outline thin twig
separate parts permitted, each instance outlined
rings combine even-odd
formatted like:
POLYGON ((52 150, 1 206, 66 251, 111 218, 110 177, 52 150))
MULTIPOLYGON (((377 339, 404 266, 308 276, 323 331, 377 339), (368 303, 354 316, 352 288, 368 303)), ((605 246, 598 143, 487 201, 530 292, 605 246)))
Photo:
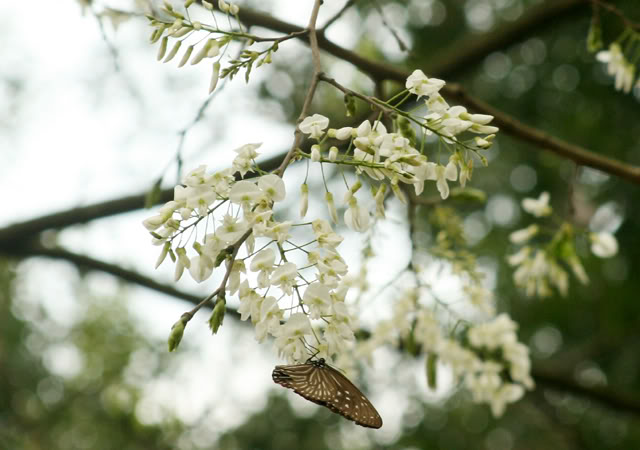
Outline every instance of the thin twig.
POLYGON ((310 110, 312 101, 318 84, 319 77, 322 73, 316 29, 316 25, 319 9, 323 0, 315 0, 307 29, 312 56, 313 67, 314 69, 310 85, 307 92, 300 114, 296 122, 296 128, 294 134, 294 141, 290 149, 276 172, 281 178, 285 171, 303 140, 304 136, 297 126, 308 116, 310 110))
POLYGON ((596 5, 606 10, 615 15, 629 28, 640 31, 640 24, 633 21, 628 18, 626 13, 625 13, 615 6, 608 3, 602 0, 585 0, 585 1, 593 3, 595 8, 596 5))
POLYGON ((373 0, 374 7, 380 16, 383 24, 389 31, 397 42, 399 47, 401 51, 406 52, 410 56, 415 56, 411 52, 409 48, 402 39, 397 32, 387 21, 383 11, 377 0, 373 0))
POLYGON ((345 4, 337 13, 326 22, 318 32, 318 33, 322 34, 336 21, 352 6, 359 0, 348 0, 345 4))

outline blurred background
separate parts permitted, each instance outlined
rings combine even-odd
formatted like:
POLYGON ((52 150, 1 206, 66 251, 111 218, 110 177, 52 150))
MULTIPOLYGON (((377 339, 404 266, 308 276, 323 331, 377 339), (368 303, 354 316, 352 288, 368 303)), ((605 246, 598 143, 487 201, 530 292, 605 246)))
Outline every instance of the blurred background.
MULTIPOLYGON (((293 39, 283 44, 270 65, 254 71, 248 87, 240 76, 208 97, 209 64, 181 68, 157 62, 141 0, 69 1, 58 2, 3 2, 0 6, 0 183, 6 198, 0 216, 0 449, 367 449, 640 449, 640 218, 638 185, 574 163, 501 133, 489 154, 490 169, 476 169, 471 186, 487 191, 486 203, 455 206, 472 252, 476 253, 500 311, 508 311, 520 325, 519 339, 531 347, 536 388, 496 420, 486 406, 473 405, 467 392, 442 383, 434 393, 426 384, 425 361, 396 347, 377 350, 372 366, 362 364, 362 376, 356 381, 368 394, 386 423, 379 431, 362 428, 273 384, 270 371, 279 361, 270 343, 257 344, 250 326, 229 314, 219 334, 211 336, 204 312, 189 323, 178 352, 167 353, 166 339, 171 325, 216 285, 215 278, 199 286, 187 276, 175 285, 169 263, 153 271, 157 252, 141 222, 153 212, 142 208, 144 196, 159 179, 163 188, 173 188, 179 174, 205 163, 213 170, 228 166, 238 146, 259 141, 264 161, 280 157, 290 146, 310 70, 308 48, 293 39), (587 242, 578 250, 591 280, 585 287, 572 278, 569 296, 530 300, 514 287, 506 256, 514 251, 507 234, 532 222, 519 208, 523 197, 535 197, 549 190, 557 217, 580 226, 600 225, 616 234, 621 249, 616 257, 602 261, 589 255, 587 242)), ((358 1, 328 30, 327 38, 367 58, 462 84, 469 92, 530 126, 630 165, 640 165, 639 88, 627 95, 614 90, 604 65, 585 49, 592 7, 581 1, 477 0, 358 1), (405 52, 391 30, 412 50, 405 52)), ((351 234, 340 249, 357 273, 366 245, 374 255, 366 265, 372 316, 387 314, 399 287, 392 278, 407 262, 411 248, 403 206, 388 204, 389 217, 370 240, 351 234)), ((313 2, 245 2, 240 5, 304 27, 313 2)), ((327 72, 348 87, 370 94, 374 84, 345 60, 323 58, 327 72)), ((341 95, 323 85, 313 110, 338 119, 345 116, 341 95)), ((291 216, 297 218, 298 183, 306 168, 296 164, 287 171, 291 216)), ((421 239, 431 243, 438 230, 430 207, 420 209, 421 239)), ((438 295, 454 302, 458 286, 445 272, 432 283, 438 295)), ((614 14, 601 15, 605 42, 616 39, 625 24, 614 14)), ((615 2, 631 21, 640 22, 637 0, 615 2)), ((334 15, 347 2, 324 2, 319 24, 334 15)), ((311 198, 310 215, 325 213, 321 198, 311 198)), ((322 181, 312 173, 310 192, 322 181)), ((273 35, 273 30, 257 28, 254 34, 273 35)))

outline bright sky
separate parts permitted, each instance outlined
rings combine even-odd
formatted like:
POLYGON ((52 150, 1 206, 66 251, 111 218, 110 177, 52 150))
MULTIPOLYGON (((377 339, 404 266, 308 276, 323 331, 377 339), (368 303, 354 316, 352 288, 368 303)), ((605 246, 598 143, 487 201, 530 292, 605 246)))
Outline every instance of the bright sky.
MULTIPOLYGON (((210 73, 208 64, 177 69, 175 63, 163 65, 155 61, 156 47, 149 45, 145 20, 122 23, 115 34, 109 23, 105 24, 106 33, 118 52, 119 73, 114 71, 114 58, 101 35, 95 18, 88 12, 83 17, 76 1, 38 3, 14 2, 0 2, 0 47, 5 49, 0 70, 0 182, 4 192, 13 193, 0 216, 0 227, 54 212, 141 192, 149 187, 175 156, 179 130, 192 120, 206 96, 210 73)), ((177 374, 144 386, 149 395, 138 410, 142 421, 161 420, 160 405, 171 406, 186 421, 193 422, 206 413, 205 439, 213 439, 225 427, 239 423, 237 412, 259 409, 264 405, 266 389, 273 387, 270 372, 278 361, 270 344, 258 344, 250 334, 239 331, 246 328, 228 319, 220 333, 213 338, 205 325, 206 314, 200 314, 189 325, 182 345, 196 347, 198 352, 175 353, 184 364, 177 374)), ((232 160, 232 149, 249 142, 263 142, 262 154, 278 152, 292 144, 293 127, 279 123, 277 111, 266 110, 240 76, 218 94, 203 120, 188 133, 183 152, 186 171, 202 163, 217 169, 232 160)), ((70 249, 131 268, 169 283, 174 269, 168 264, 153 272, 158 249, 149 245, 149 236, 140 222, 151 213, 143 211, 93 222, 61 233, 60 244, 70 249)), ((407 401, 401 391, 421 389, 428 398, 421 361, 401 372, 393 371, 397 358, 383 351, 369 374, 373 401, 385 419, 385 427, 376 433, 377 439, 392 441, 399 430, 399 420, 407 401), (398 389, 388 389, 390 376, 398 389)), ((67 264, 33 259, 22 266, 30 289, 25 296, 44 305, 56 321, 64 324, 76 317, 80 308, 69 281, 75 277, 67 264)), ((146 289, 130 288, 131 308, 153 335, 165 339, 172 325, 189 306, 146 289)), ((399 250, 391 244, 378 248, 381 253, 397 257, 373 264, 371 272, 390 276, 390 267, 402 267, 409 248, 399 250)), ((63 374, 75 362, 72 348, 59 348, 45 358, 52 369, 63 374)), ((285 2, 287 7, 278 9, 280 18, 304 25, 309 2, 285 2)), ((90 288, 105 295, 117 292, 117 283, 110 276, 92 275, 90 288)), ((186 275, 177 286, 189 292, 208 293, 212 285, 199 286, 186 275)), ((354 38, 341 24, 332 30, 345 46, 354 38)), ((288 396, 301 412, 313 410, 317 407, 293 395, 288 396)), ((346 259, 359 257, 358 244, 342 249, 346 259)), ((346 422, 345 427, 355 440, 366 432, 346 422)), ((405 233, 402 227, 385 224, 382 233, 405 233)), ((389 209, 392 220, 403 222, 403 209, 389 209)), ((168 171, 166 187, 175 183, 175 166, 168 171)), ((324 18, 332 14, 328 8, 341 6, 325 2, 324 18)), ((255 70, 255 81, 270 72, 255 70)), ((324 206, 311 204, 310 213, 322 210, 324 206)), ((295 50, 303 47, 291 40, 286 44, 295 50)), ((384 302, 376 302, 377 314, 385 309, 384 302)), ((287 187, 297 193, 298 186, 290 181, 287 187)), ((301 174, 300 169, 293 167, 289 175, 301 174)), ((337 67, 348 77, 346 64, 337 67)))

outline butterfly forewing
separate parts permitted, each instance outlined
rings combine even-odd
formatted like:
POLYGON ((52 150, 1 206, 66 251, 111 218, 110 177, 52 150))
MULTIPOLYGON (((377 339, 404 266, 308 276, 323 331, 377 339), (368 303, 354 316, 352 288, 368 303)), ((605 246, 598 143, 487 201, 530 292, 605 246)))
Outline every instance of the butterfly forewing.
POLYGON ((294 365, 276 366, 272 374, 274 382, 291 389, 303 397, 313 402, 327 407, 331 410, 362 426, 374 428, 381 428, 382 420, 375 408, 359 389, 338 371, 326 365, 323 359, 310 361, 305 364, 294 365))

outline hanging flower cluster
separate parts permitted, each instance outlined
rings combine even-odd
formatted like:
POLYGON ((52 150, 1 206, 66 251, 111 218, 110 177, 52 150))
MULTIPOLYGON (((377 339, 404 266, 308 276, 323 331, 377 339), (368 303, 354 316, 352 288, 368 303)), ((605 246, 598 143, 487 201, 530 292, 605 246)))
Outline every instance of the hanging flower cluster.
MULTIPOLYGON (((156 268, 169 256, 174 263, 176 281, 186 272, 199 283, 209 280, 218 266, 223 277, 210 320, 211 330, 216 332, 223 320, 227 295, 238 296, 241 320, 251 320, 258 342, 271 337, 279 354, 290 363, 305 361, 311 354, 343 362, 344 355, 355 350, 356 318, 346 297, 354 279, 338 249, 344 238, 336 233, 329 222, 319 218, 303 223, 277 219, 276 207, 287 195, 283 180, 277 175, 263 172, 255 163, 260 144, 247 144, 235 150, 237 154, 230 168, 211 173, 201 166, 187 174, 174 191, 174 198, 143 223, 152 236, 153 244, 161 247, 156 268), (293 242, 292 228, 297 226, 296 241, 304 231, 309 238, 304 242, 293 242)), ((404 122, 397 121, 397 131, 389 132, 380 120, 364 122, 355 128, 331 129, 327 118, 316 113, 299 123, 299 130, 315 141, 308 154, 297 149, 297 156, 311 162, 352 165, 357 175, 341 202, 344 206, 343 223, 353 231, 364 232, 385 215, 385 199, 390 190, 402 201, 407 201, 399 183, 411 184, 417 196, 422 193, 426 181, 434 181, 442 199, 449 197, 449 182, 457 181, 463 186, 471 177, 474 156, 484 162, 481 152, 490 146, 497 128, 490 126, 491 116, 469 114, 460 106, 449 107, 438 92, 445 83, 415 71, 407 81, 407 93, 426 98, 427 114, 421 117, 403 116, 404 122), (442 146, 451 152, 446 164, 429 161, 424 151, 424 139, 431 134, 437 135, 442 146), (370 208, 358 201, 357 195, 365 180, 375 184, 372 193, 374 204, 370 208), (423 145, 418 149, 407 122, 412 122, 422 130, 423 145), (325 146, 329 137, 345 143, 346 150, 325 146), (464 141, 466 131, 480 135, 464 141)), ((495 318, 490 291, 483 287, 479 278, 462 289, 468 300, 486 314, 487 323, 469 326, 465 335, 448 337, 432 313, 416 301, 396 301, 394 320, 378 322, 370 339, 358 344, 361 353, 410 334, 423 350, 451 367, 459 380, 471 389, 477 401, 489 403, 496 415, 501 414, 506 404, 520 398, 524 389, 530 387, 528 350, 515 339, 515 326, 506 315, 495 318)), ((175 348, 191 315, 187 312, 171 331, 170 346, 175 348)), ((326 190, 325 199, 331 221, 338 223, 339 219, 333 194, 326 190)), ((300 217, 308 212, 309 190, 306 182, 301 184, 300 217)))
MULTIPOLYGON (((554 287, 563 296, 568 295, 569 283, 568 267, 580 282, 586 285, 589 281, 588 276, 576 251, 575 242, 577 235, 586 235, 591 244, 591 250, 594 255, 603 258, 613 257, 618 251, 617 241, 611 233, 605 232, 581 232, 569 223, 563 223, 556 232, 537 224, 531 224, 525 228, 512 232, 509 238, 513 244, 523 245, 518 251, 508 257, 508 263, 516 268, 513 277, 516 286, 524 289, 527 296, 547 297, 552 295, 554 287), (539 238, 541 245, 532 245, 533 238, 539 238), (544 234, 552 236, 544 240, 544 234)), ((522 201, 522 207, 528 213, 538 218, 551 217, 552 209, 549 203, 550 197, 547 192, 543 192, 538 199, 526 198, 522 201)))
POLYGON ((335 233, 328 222, 319 218, 306 226, 313 238, 310 242, 299 246, 290 242, 292 222, 275 220, 273 206, 284 199, 286 194, 284 182, 275 174, 262 175, 255 180, 235 180, 234 174, 243 175, 252 170, 251 163, 258 154, 256 150, 260 144, 248 144, 236 150, 237 155, 230 169, 208 174, 202 165, 188 174, 174 190, 174 199, 161 208, 158 214, 145 220, 143 224, 152 234, 154 244, 163 246, 156 267, 169 255, 175 264, 175 280, 179 279, 186 269, 195 281, 202 282, 210 278, 215 268, 225 261, 229 274, 225 289, 226 293, 239 295, 241 320, 250 319, 255 326, 256 338, 261 342, 269 335, 274 336, 279 353, 291 362, 307 359, 311 346, 326 358, 338 353, 354 338, 353 329, 354 322, 344 301, 348 288, 342 280, 349 268, 337 250, 343 238, 335 233), (194 254, 188 255, 184 240, 185 232, 196 234, 192 247, 194 254), (296 250, 305 256, 302 264, 287 260, 287 254, 296 250), (198 239, 197 228, 204 220, 210 230, 198 239), (233 257, 243 242, 246 248, 246 257, 233 257), (323 330, 313 329, 311 321, 323 322, 323 330), (224 204, 226 208, 216 223, 215 215, 224 204), (259 249, 255 249, 257 239, 267 242, 259 249))
MULTIPOLYGON (((616 90, 622 91, 628 94, 632 89, 635 78, 635 74, 636 68, 634 63, 626 59, 620 43, 615 42, 610 44, 609 49, 599 51, 596 55, 596 59, 601 62, 607 64, 607 71, 608 75, 613 76, 615 80, 614 85, 616 90)), ((640 42, 640 37, 635 39, 636 45, 640 42)), ((640 88, 640 78, 635 84, 640 88)))
POLYGON ((483 323, 469 325, 463 332, 456 335, 444 331, 441 322, 436 317, 433 310, 419 303, 415 292, 407 292, 405 296, 394 304, 394 310, 392 319, 380 322, 374 330, 370 339, 359 345, 359 352, 365 356, 370 356, 372 351, 380 345, 387 344, 411 343, 427 355, 427 361, 438 361, 453 372, 454 384, 462 383, 472 394, 475 402, 489 404, 493 414, 497 417, 502 415, 508 403, 513 403, 522 397, 527 389, 533 389, 534 383, 530 373, 531 364, 528 347, 517 340, 517 324, 504 313, 483 323))
MULTIPOLYGON (((400 182, 413 185, 416 195, 420 195, 424 189, 425 181, 434 181, 442 198, 446 199, 450 193, 448 182, 458 181, 463 188, 471 178, 474 162, 472 155, 476 155, 486 165, 486 159, 480 152, 490 147, 498 128, 488 125, 494 117, 488 115, 470 114, 461 106, 450 107, 439 93, 445 82, 434 78, 428 78, 421 70, 416 70, 407 78, 406 86, 409 93, 426 98, 425 103, 429 114, 418 118, 399 111, 404 120, 409 120, 421 129, 424 137, 437 134, 442 145, 448 148, 451 153, 446 164, 429 161, 424 152, 415 148, 413 144, 415 130, 406 127, 404 122, 397 121, 397 131, 389 132, 382 122, 366 120, 357 127, 329 128, 325 134, 330 119, 318 114, 308 117, 299 125, 300 131, 319 142, 312 147, 310 155, 300 152, 300 156, 309 158, 313 161, 355 166, 357 174, 365 174, 377 181, 388 180, 392 191, 401 201, 406 202, 405 195, 398 186, 400 182), (337 147, 325 145, 327 138, 334 138, 340 141, 350 141, 347 150, 341 155, 337 147), (461 135, 466 132, 483 135, 467 140, 461 139, 461 135)), ((375 195, 378 202, 377 216, 384 217, 383 199, 387 186, 378 189, 375 195)), ((357 201, 349 197, 350 218, 363 218, 363 213, 359 210, 357 201)), ((366 220, 350 220, 352 229, 366 228, 366 220)), ((358 189, 351 188, 352 194, 358 189)))
POLYGON ((191 19, 188 8, 194 4, 196 0, 184 0, 184 8, 178 10, 169 2, 165 0, 161 9, 162 14, 174 20, 169 20, 164 17, 147 16, 153 29, 150 39, 151 43, 159 42, 157 60, 166 63, 171 61, 182 51, 182 55, 177 66, 182 67, 189 63, 193 65, 199 64, 206 59, 213 60, 209 89, 209 93, 213 92, 217 86, 219 79, 227 77, 231 79, 241 70, 245 70, 245 77, 247 81, 254 66, 258 67, 271 63, 273 53, 277 51, 279 42, 289 38, 259 40, 273 40, 273 44, 261 50, 244 49, 237 59, 230 59, 227 67, 221 69, 221 60, 231 42, 235 40, 253 42, 259 38, 243 31, 241 23, 238 19, 239 7, 232 3, 228 3, 223 0, 218 0, 218 10, 229 17, 234 16, 241 31, 227 30, 218 27, 214 14, 214 4, 205 0, 201 2, 203 7, 210 12, 215 25, 205 24, 199 21, 191 19), (182 46, 190 40, 194 42, 183 51, 182 46))

